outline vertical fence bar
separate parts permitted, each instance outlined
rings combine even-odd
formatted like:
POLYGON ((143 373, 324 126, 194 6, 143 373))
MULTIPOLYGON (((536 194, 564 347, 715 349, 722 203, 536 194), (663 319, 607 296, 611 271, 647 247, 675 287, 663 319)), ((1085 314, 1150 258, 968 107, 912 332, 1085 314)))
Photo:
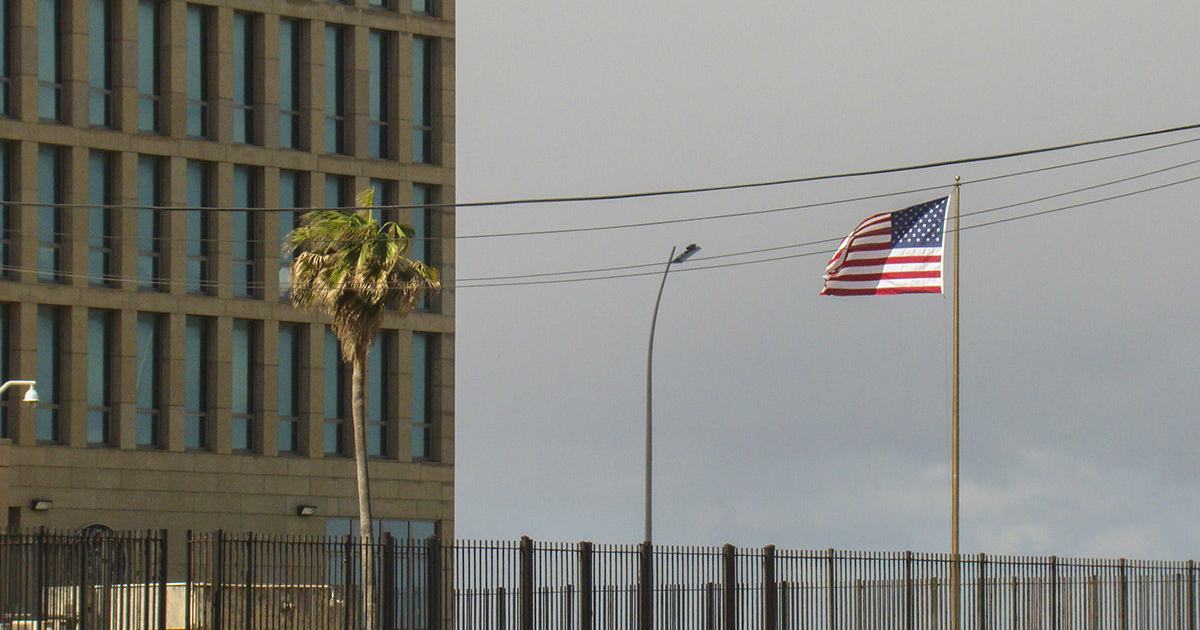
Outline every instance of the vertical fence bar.
POLYGON ((211 574, 210 580, 212 592, 210 596, 212 600, 212 618, 209 625, 212 630, 222 630, 223 624, 223 572, 224 538, 222 530, 217 529, 213 537, 213 543, 211 564, 210 568, 211 574))
POLYGON ((1187 608, 1187 628, 1190 630, 1197 630, 1196 623, 1196 587, 1195 568, 1193 560, 1188 560, 1186 564, 1187 578, 1186 596, 1187 608))
POLYGON ((380 600, 379 605, 381 628, 385 630, 393 630, 395 626, 398 592, 396 578, 396 566, 398 559, 397 542, 390 532, 385 531, 382 535, 382 549, 380 561, 378 565, 381 582, 379 590, 380 600))
POLYGON ((903 583, 904 593, 905 619, 904 624, 905 630, 914 630, 914 598, 912 568, 913 559, 911 550, 906 550, 903 557, 904 585, 903 583))
POLYGON ((579 596, 580 614, 580 630, 593 630, 593 546, 591 542, 584 541, 578 544, 578 554, 580 590, 579 596))
POLYGON ((737 630, 737 592, 736 551, 733 545, 727 543, 722 548, 723 582, 724 630, 737 630))
POLYGON ((1051 630, 1058 630, 1059 626, 1059 605, 1058 570, 1058 561, 1057 556, 1050 556, 1049 563, 1050 575, 1049 608, 1050 626, 1051 630))
POLYGON ((534 630, 534 592, 533 541, 527 536, 522 536, 519 552, 520 572, 519 578, 520 584, 519 594, 520 600, 520 630, 534 630))
POLYGON ((1126 558, 1121 558, 1118 560, 1119 580, 1119 620, 1119 630, 1128 630, 1128 588, 1126 558))
POLYGON ((654 625, 653 604, 654 585, 653 552, 652 542, 646 541, 639 546, 640 568, 638 590, 638 630, 653 630, 654 625))
POLYGON ((428 626, 429 630, 439 630, 443 624, 442 618, 443 612, 442 597, 446 590, 443 568, 443 546, 440 539, 436 537, 430 537, 426 542, 427 566, 427 586, 428 626))
POLYGON ((828 626, 829 630, 837 630, 836 615, 836 590, 835 567, 835 549, 829 548, 827 556, 827 578, 828 600, 828 626))
POLYGON ((168 533, 168 529, 160 529, 158 535, 158 576, 159 580, 158 587, 158 630, 166 630, 167 618, 167 607, 168 533))
POLYGON ((765 630, 778 630, 778 593, 776 579, 776 550, 774 545, 767 545, 763 551, 763 581, 764 595, 763 602, 765 607, 764 614, 764 624, 765 630))
POLYGON ((353 539, 351 535, 346 534, 343 544, 343 554, 342 558, 343 570, 343 630, 350 630, 351 626, 351 620, 352 602, 359 599, 352 594, 353 575, 353 539))
POLYGON ((497 608, 498 630, 506 630, 506 608, 505 604, 506 600, 506 591, 505 587, 501 586, 496 589, 497 608))
POLYGON ((987 625, 986 608, 986 576, 987 558, 985 553, 979 553, 978 558, 977 581, 977 608, 978 624, 977 626, 979 630, 986 630, 987 625))
POLYGON ((193 547, 196 543, 191 529, 187 529, 187 541, 185 553, 185 579, 186 577, 184 598, 185 604, 184 618, 185 624, 185 630, 192 630, 192 600, 194 584, 193 567, 193 547))

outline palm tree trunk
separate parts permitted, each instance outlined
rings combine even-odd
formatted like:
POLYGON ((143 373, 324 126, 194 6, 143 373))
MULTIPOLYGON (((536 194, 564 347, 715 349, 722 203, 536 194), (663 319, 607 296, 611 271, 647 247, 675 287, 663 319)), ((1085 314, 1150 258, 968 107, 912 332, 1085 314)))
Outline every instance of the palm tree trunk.
POLYGON ((362 348, 356 349, 352 375, 352 414, 360 522, 362 603, 363 618, 366 630, 377 630, 375 586, 375 574, 372 531, 372 523, 365 416, 365 381, 367 344, 362 348))

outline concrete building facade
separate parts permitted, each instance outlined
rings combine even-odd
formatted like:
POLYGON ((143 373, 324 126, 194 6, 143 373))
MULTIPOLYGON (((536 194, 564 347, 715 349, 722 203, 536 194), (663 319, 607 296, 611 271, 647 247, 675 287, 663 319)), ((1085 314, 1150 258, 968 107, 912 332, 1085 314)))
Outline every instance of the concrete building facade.
POLYGON ((346 532, 357 513, 348 391, 349 375, 323 316, 291 307, 282 239, 306 208, 351 206, 358 191, 374 187, 379 216, 415 227, 412 255, 439 269, 445 289, 405 318, 390 313, 369 360, 368 420, 375 513, 382 529, 401 535, 453 535, 454 233, 454 196, 454 0, 196 0, 0 0, 0 297, 0 378, 37 380, 38 406, 21 403, 25 387, 11 386, 0 411, 0 524, 22 527, 168 529, 176 540, 187 530, 232 530, 313 535, 346 532))

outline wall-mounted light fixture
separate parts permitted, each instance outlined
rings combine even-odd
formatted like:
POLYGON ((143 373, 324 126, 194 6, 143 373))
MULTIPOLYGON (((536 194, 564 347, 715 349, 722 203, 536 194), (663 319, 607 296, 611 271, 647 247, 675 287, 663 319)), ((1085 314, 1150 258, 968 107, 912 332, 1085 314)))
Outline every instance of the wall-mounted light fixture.
POLYGON ((299 505, 296 509, 296 515, 303 517, 307 517, 314 516, 317 510, 316 506, 310 505, 299 505))
POLYGON ((36 390, 36 381, 30 380, 11 380, 3 383, 0 387, 0 395, 12 385, 20 385, 27 386, 26 394, 23 399, 23 402, 36 405, 40 402, 38 394, 36 390))
POLYGON ((42 499, 35 499, 31 501, 30 508, 34 511, 47 511, 51 509, 53 505, 52 500, 42 499))

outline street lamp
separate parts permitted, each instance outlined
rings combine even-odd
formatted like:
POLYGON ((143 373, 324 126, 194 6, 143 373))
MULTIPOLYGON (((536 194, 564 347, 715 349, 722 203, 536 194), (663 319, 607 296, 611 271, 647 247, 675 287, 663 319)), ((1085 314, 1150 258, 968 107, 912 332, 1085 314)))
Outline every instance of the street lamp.
POLYGON ((683 252, 676 256, 676 248, 673 246, 665 267, 654 307, 649 337, 647 357, 645 447, 645 495, 644 518, 644 542, 649 545, 652 541, 652 375, 654 335, 659 307, 667 276, 670 270, 671 265, 684 262, 698 251, 700 247, 693 243, 687 246, 683 252))
POLYGON ((0 385, 0 396, 12 385, 24 385, 28 386, 23 402, 34 404, 40 403, 38 394, 35 388, 37 381, 29 380, 11 380, 0 385))

